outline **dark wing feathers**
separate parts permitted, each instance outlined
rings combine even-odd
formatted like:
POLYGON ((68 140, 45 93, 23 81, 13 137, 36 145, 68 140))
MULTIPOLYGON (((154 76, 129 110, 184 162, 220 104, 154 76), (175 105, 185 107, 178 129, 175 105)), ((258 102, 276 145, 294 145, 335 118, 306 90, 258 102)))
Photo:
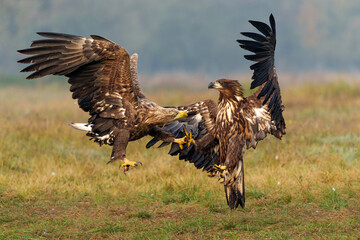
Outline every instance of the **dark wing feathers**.
POLYGON ((20 63, 36 63, 41 61, 45 59, 46 60, 56 58, 61 55, 60 51, 59 53, 55 53, 41 54, 33 56, 28 57, 18 61, 20 63))
POLYGON ((247 32, 242 32, 241 34, 247 37, 252 38, 252 39, 257 41, 260 42, 264 42, 266 41, 266 37, 262 35, 257 33, 247 32))
POLYGON ((159 140, 157 138, 153 138, 146 144, 146 148, 149 148, 155 145, 159 140))
MULTIPOLYGON (((270 23, 271 27, 271 29, 274 35, 276 36, 276 25, 275 20, 272 14, 271 14, 269 18, 270 23)), ((276 41, 276 38, 272 39, 276 41)))
POLYGON ((75 39, 73 40, 80 38, 80 36, 69 34, 62 33, 46 32, 37 32, 37 34, 43 37, 55 39, 63 39, 68 40, 75 39))
POLYGON ((130 101, 134 101, 132 85, 130 74, 129 55, 125 49, 118 45, 104 38, 98 36, 92 35, 93 39, 67 34, 57 33, 39 32, 38 35, 48 38, 40 40, 33 41, 31 48, 19 50, 21 54, 35 55, 18 61, 21 63, 31 63, 33 64, 23 69, 22 72, 35 71, 34 73, 27 77, 28 79, 37 78, 47 75, 65 75, 69 77, 69 81, 72 85, 71 90, 75 92, 80 87, 77 85, 99 85, 103 94, 115 91, 121 92, 128 97, 130 101))
MULTIPOLYGON (((266 36, 267 36, 271 35, 273 31, 272 32, 272 28, 266 24, 262 22, 259 21, 249 20, 249 22, 263 34, 266 36)), ((271 14, 270 18, 273 18, 271 14)))
POLYGON ((47 39, 35 40, 28 49, 18 50, 18 52, 31 56, 18 61, 20 63, 29 63, 31 65, 23 69, 22 72, 34 72, 26 78, 29 79, 37 78, 49 75, 66 75, 69 79, 68 81, 71 85, 70 90, 74 99, 78 99, 79 106, 85 111, 89 112, 91 116, 89 122, 93 124, 95 133, 101 136, 110 132, 114 124, 112 119, 125 119, 124 107, 126 102, 136 106, 138 103, 133 90, 133 86, 130 69, 130 58, 128 52, 120 46, 100 36, 92 35, 92 39, 68 34, 44 32, 37 33, 47 39))
POLYGON ((41 54, 46 54, 50 53, 55 52, 55 53, 60 52, 66 49, 64 46, 46 46, 42 47, 35 47, 27 49, 18 50, 18 52, 26 55, 41 54))
MULTIPOLYGON (((182 106, 176 107, 180 110, 189 112, 191 116, 185 118, 179 119, 176 121, 169 123, 163 127, 164 131, 172 133, 176 138, 181 138, 185 136, 184 128, 189 133, 191 132, 193 135, 193 139, 198 140, 204 137, 208 132, 205 123, 204 119, 200 113, 202 106, 205 102, 200 102, 187 106, 182 106)), ((192 143, 188 148, 185 143, 182 151, 177 143, 171 143, 170 149, 168 154, 172 156, 178 155, 180 160, 184 160, 194 164, 195 168, 202 169, 205 171, 212 172, 214 164, 219 164, 219 154, 216 149, 217 149, 218 141, 212 145, 214 146, 209 146, 206 152, 199 152, 192 143)), ((151 147, 156 144, 160 140, 153 138, 148 142, 146 146, 147 148, 151 147)), ((170 143, 162 143, 159 147, 167 146, 170 143)), ((206 100, 206 105, 210 101, 212 102, 210 103, 216 106, 211 100, 206 100)))
MULTIPOLYGON (((237 40, 241 47, 256 54, 253 55, 245 55, 244 57, 249 60, 258 62, 250 67, 254 70, 253 81, 251 88, 259 87, 262 83, 256 80, 259 80, 255 77, 261 72, 267 72, 268 77, 273 77, 275 73, 274 69, 270 69, 274 66, 274 55, 276 44, 275 25, 274 21, 272 25, 274 29, 264 23, 256 21, 249 21, 252 25, 265 35, 262 35, 255 33, 244 32, 243 35, 253 39, 256 41, 246 40, 237 40)), ((271 14, 270 19, 274 20, 271 14)))
MULTIPOLYGON (((180 149, 178 144, 172 143, 169 154, 173 156, 179 155, 179 159, 182 160, 188 161, 191 163, 193 163, 196 168, 201 169, 201 168, 205 171, 211 172, 213 165, 219 163, 219 159, 218 154, 215 150, 208 152, 204 152, 196 151, 195 147, 192 143, 188 148, 185 144, 183 150, 180 149)), ((192 137, 196 140, 201 139, 208 131, 201 131, 207 128, 206 127, 202 119, 200 122, 191 121, 187 121, 185 119, 173 122, 179 126, 176 128, 172 128, 173 130, 177 130, 177 132, 172 132, 177 138, 181 138, 185 136, 184 128, 186 128, 188 132, 192 132, 194 136, 192 137)), ((166 126, 165 127, 165 131, 167 131, 166 126)))
POLYGON ((58 40, 54 39, 50 40, 46 39, 42 39, 40 40, 36 40, 32 42, 31 47, 48 47, 61 46, 61 45, 63 46, 67 44, 72 43, 68 40, 58 40))
POLYGON ((263 105, 267 104, 272 119, 275 123, 278 131, 278 136, 285 134, 285 122, 282 114, 283 108, 280 92, 280 89, 274 63, 274 56, 276 44, 276 27, 273 15, 271 14, 269 18, 270 26, 262 22, 256 21, 248 21, 262 34, 247 32, 240 33, 243 35, 252 39, 253 40, 236 40, 240 43, 240 47, 254 53, 253 55, 245 55, 244 57, 249 60, 257 62, 249 67, 254 71, 252 78, 251 89, 258 87, 260 87, 255 94, 257 99, 261 99, 263 105))

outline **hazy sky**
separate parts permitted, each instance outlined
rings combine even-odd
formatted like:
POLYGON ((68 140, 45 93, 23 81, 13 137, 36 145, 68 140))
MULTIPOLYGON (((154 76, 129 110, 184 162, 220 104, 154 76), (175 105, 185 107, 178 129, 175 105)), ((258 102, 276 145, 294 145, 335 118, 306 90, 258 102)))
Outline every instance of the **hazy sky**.
POLYGON ((0 68, 0 72, 12 74, 17 72, 22 67, 15 62, 22 57, 15 50, 28 47, 33 39, 39 38, 34 32, 41 31, 52 31, 69 33, 87 36, 94 34, 104 36, 123 46, 131 53, 135 52, 139 53, 139 68, 141 72, 155 74, 161 72, 203 72, 210 75, 228 72, 247 72, 250 63, 241 57, 247 53, 238 47, 236 39, 240 38, 240 31, 255 31, 246 20, 252 19, 268 22, 268 16, 273 13, 277 22, 277 39, 276 62, 279 71, 311 71, 316 70, 357 71, 360 61, 360 1, 322 0, 255 0, 202 0, 194 1, 174 0, 170 1, 156 0, 109 0, 105 1, 89 0, 58 0, 0 0, 0 68))

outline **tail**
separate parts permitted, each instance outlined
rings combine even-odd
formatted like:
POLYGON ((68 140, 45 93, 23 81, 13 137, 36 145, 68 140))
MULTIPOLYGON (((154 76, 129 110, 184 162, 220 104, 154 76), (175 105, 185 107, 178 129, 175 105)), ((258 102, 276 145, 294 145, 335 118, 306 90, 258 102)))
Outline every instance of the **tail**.
POLYGON ((245 206, 245 194, 244 173, 244 168, 243 161, 241 158, 241 160, 237 166, 231 171, 233 172, 226 173, 225 176, 224 186, 227 202, 227 203, 231 210, 235 209, 240 205, 243 209, 245 206))
POLYGON ((92 124, 82 123, 72 123, 68 125, 72 126, 74 128, 79 130, 91 132, 92 130, 92 124))

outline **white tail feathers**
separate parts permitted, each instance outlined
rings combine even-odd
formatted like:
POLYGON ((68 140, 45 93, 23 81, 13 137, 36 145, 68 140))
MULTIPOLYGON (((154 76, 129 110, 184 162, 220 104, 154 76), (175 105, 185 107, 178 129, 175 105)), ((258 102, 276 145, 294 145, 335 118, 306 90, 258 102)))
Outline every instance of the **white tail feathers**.
POLYGON ((92 124, 82 123, 72 123, 68 125, 72 126, 74 128, 79 130, 91 132, 92 130, 92 124))

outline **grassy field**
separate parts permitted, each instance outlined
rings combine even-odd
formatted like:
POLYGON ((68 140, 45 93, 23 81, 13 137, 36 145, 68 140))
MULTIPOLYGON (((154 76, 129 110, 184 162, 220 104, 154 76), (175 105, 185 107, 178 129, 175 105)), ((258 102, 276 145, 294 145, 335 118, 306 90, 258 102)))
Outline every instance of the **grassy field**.
MULTIPOLYGON (((292 87, 288 84, 283 90, 283 101, 286 106, 287 135, 280 141, 271 136, 260 143, 256 150, 248 150, 245 156, 246 208, 230 211, 227 207, 222 185, 202 172, 197 170, 190 164, 168 156, 165 149, 144 149, 148 138, 129 144, 127 154, 129 159, 142 161, 143 166, 132 170, 125 176, 118 168, 118 164, 106 165, 112 148, 105 146, 101 147, 89 141, 83 133, 72 129, 67 124, 74 121, 83 122, 87 120, 87 114, 81 111, 71 98, 67 87, 54 85, 38 87, 7 87, 0 90, 0 239, 43 239, 47 238, 72 239, 283 239, 359 239, 360 232, 360 85, 343 81, 337 81, 332 83, 310 84, 292 87)), ((149 97, 162 105, 185 104, 210 97, 216 99, 216 92, 205 91, 200 94, 165 90, 158 94, 148 93, 149 97)))

